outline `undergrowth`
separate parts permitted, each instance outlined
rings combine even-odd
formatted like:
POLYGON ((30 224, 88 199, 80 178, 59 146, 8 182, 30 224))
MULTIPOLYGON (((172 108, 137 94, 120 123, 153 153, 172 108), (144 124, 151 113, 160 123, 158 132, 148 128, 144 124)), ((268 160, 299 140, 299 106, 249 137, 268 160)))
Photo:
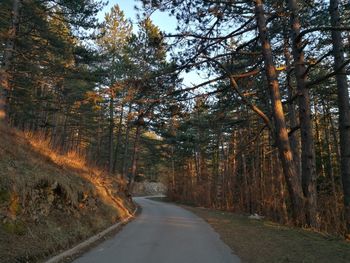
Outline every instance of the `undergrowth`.
POLYGON ((36 262, 67 248, 118 221, 128 216, 133 206, 125 195, 126 186, 124 181, 109 176, 102 171, 88 164, 84 157, 74 152, 61 153, 52 149, 48 140, 44 140, 42 136, 21 132, 17 130, 0 126, 0 196, 0 254, 1 262, 36 262))

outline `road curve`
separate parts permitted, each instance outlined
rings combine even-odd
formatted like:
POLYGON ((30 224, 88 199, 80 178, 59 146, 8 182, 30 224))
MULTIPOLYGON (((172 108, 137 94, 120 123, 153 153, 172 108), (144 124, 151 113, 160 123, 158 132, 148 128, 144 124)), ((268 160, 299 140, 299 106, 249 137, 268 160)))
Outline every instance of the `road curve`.
POLYGON ((203 220, 192 213, 182 208, 172 204, 154 201, 144 198, 135 198, 135 200, 142 208, 142 212, 135 220, 128 224, 116 235, 112 238, 102 243, 73 262, 78 263, 184 263, 236 263, 240 262, 239 258, 233 254, 229 247, 222 242, 216 232, 203 220))

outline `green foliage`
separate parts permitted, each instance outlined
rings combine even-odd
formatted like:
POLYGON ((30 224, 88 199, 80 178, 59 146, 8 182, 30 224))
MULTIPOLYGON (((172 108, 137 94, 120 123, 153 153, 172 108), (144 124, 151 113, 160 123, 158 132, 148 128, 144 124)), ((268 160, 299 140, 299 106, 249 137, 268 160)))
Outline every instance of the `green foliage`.
POLYGON ((105 21, 103 25, 99 30, 99 35, 102 35, 96 40, 102 50, 112 56, 117 54, 121 55, 130 36, 132 29, 132 24, 125 17, 124 13, 117 4, 111 8, 110 12, 105 14, 105 21))

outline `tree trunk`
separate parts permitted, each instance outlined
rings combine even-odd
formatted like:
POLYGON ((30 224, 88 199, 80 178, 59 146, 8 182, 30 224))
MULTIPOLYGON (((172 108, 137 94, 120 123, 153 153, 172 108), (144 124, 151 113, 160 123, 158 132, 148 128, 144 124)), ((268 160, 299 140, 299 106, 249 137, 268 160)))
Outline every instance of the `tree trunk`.
MULTIPOLYGON (((331 107, 328 102, 323 100, 323 108, 325 109, 326 113, 326 117, 330 125, 331 131, 331 136, 333 141, 332 145, 334 146, 334 150, 336 155, 336 159, 339 160, 341 160, 340 153, 339 144, 340 144, 338 136, 337 130, 334 123, 333 113, 330 111, 330 107, 331 107)), ((337 171, 340 175, 340 169, 341 168, 337 167, 337 171)))
POLYGON ((122 103, 121 107, 121 111, 119 120, 119 124, 117 138, 116 146, 115 147, 114 158, 112 172, 115 173, 116 171, 118 159, 120 143, 121 139, 122 131, 122 126, 124 111, 124 106, 122 103))
POLYGON ((68 141, 69 137, 67 136, 68 132, 68 117, 69 115, 68 110, 67 112, 64 116, 64 121, 61 136, 60 134, 60 138, 56 138, 58 139, 59 151, 62 153, 68 152, 67 151, 68 141))
POLYGON ((123 157, 122 170, 123 168, 122 174, 122 178, 126 178, 127 174, 128 166, 127 157, 128 159, 128 151, 129 141, 130 125, 131 125, 130 123, 131 109, 132 111, 131 104, 130 102, 127 118, 125 138, 125 145, 123 157))
POLYGON ((96 154, 94 154, 96 164, 101 164, 101 153, 102 143, 103 129, 101 124, 104 117, 103 115, 103 111, 101 110, 100 109, 99 116, 97 132, 97 137, 96 154))
POLYGON ((175 162, 174 157, 175 159, 174 151, 174 147, 172 144, 171 149, 171 178, 170 182, 171 186, 171 190, 172 192, 175 188, 175 162))
POLYGON ((316 182, 317 176, 316 172, 315 149, 312 125, 311 112, 310 97, 308 89, 306 87, 306 71, 304 57, 302 40, 300 36, 300 24, 298 16, 298 12, 299 12, 296 0, 288 0, 288 5, 290 12, 291 34, 294 63, 298 94, 300 127, 301 133, 301 144, 302 186, 304 194, 306 198, 306 202, 307 224, 312 227, 318 228, 317 217, 317 193, 316 182))
POLYGON ((318 112, 317 103, 315 99, 314 102, 314 107, 313 105, 314 110, 315 134, 316 138, 316 142, 315 144, 316 148, 316 152, 319 157, 319 164, 320 165, 316 166, 316 170, 317 174, 321 174, 325 179, 326 175, 326 171, 324 161, 324 156, 325 156, 323 147, 322 142, 323 140, 321 135, 320 120, 321 119, 319 116, 318 112))
POLYGON ((265 64, 265 69, 269 87, 272 105, 272 112, 275 123, 276 141, 288 189, 291 201, 291 205, 294 223, 298 225, 304 223, 304 203, 302 190, 295 163, 294 162, 287 131, 285 118, 279 90, 279 84, 277 79, 276 70, 274 65, 270 41, 269 42, 262 0, 255 0, 255 13, 260 39, 262 46, 262 51, 265 64))
POLYGON ((9 78, 9 70, 10 70, 14 52, 15 40, 17 35, 19 19, 20 0, 13 0, 12 11, 12 23, 8 33, 9 36, 6 42, 4 54, 2 63, 0 71, 0 122, 8 122, 7 115, 8 111, 8 107, 7 102, 8 92, 10 88, 9 78))
MULTIPOLYGON (((338 72, 336 76, 339 111, 339 124, 340 142, 341 164, 341 172, 344 196, 345 219, 346 223, 347 235, 350 235, 350 146, 350 115, 349 92, 349 87, 346 74, 344 67, 340 70, 339 69, 344 62, 344 50, 341 33, 340 31, 332 31, 334 65, 334 69, 338 72)), ((331 18, 331 23, 333 27, 340 27, 339 0, 330 0, 330 7, 329 7, 331 18)))
POLYGON ((197 144, 195 144, 194 149, 194 159, 196 175, 196 182, 197 184, 201 182, 200 169, 200 156, 197 144))
POLYGON ((133 149, 132 160, 131 171, 129 179, 128 188, 129 193, 132 193, 134 181, 136 175, 138 158, 139 149, 139 145, 141 132, 141 120, 139 120, 137 124, 134 143, 133 149))
MULTIPOLYGON (((289 99, 288 108, 289 121, 290 127, 291 129, 295 128, 299 125, 297 120, 297 116, 294 103, 293 102, 294 93, 293 90, 291 76, 291 55, 289 49, 289 39, 286 32, 284 34, 284 56, 286 64, 287 70, 286 83, 288 95, 288 101, 289 99)), ((296 132, 294 132, 289 136, 290 140, 290 143, 293 154, 293 158, 295 162, 297 169, 298 175, 300 179, 298 180, 301 180, 301 172, 300 149, 300 145, 297 136, 296 132)))
MULTIPOLYGON (((330 140, 330 132, 331 126, 327 117, 326 115, 325 118, 325 126, 326 124, 325 133, 325 139, 327 154, 327 160, 328 164, 327 171, 329 177, 331 181, 332 194, 334 199, 335 209, 336 213, 338 210, 337 193, 336 188, 333 164, 332 151, 331 146, 332 144, 330 140)), ((324 115, 325 113, 325 107, 323 102, 322 104, 323 109, 324 115)))
POLYGON ((113 159, 114 141, 114 97, 111 90, 109 105, 109 146, 109 152, 108 150, 109 155, 108 170, 110 174, 113 172, 113 159))

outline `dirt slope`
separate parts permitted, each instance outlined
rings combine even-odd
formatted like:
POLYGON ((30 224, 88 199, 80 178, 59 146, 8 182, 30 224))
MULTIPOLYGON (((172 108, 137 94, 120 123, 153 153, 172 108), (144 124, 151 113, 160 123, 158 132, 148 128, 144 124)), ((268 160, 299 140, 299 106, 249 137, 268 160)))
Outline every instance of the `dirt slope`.
POLYGON ((69 247, 127 216, 133 208, 133 204, 129 202, 125 196, 125 183, 108 177, 99 170, 87 166, 84 159, 73 153, 61 155, 49 149, 47 142, 14 130, 6 128, 0 126, 0 256, 1 262, 38 262, 59 251, 69 247))

